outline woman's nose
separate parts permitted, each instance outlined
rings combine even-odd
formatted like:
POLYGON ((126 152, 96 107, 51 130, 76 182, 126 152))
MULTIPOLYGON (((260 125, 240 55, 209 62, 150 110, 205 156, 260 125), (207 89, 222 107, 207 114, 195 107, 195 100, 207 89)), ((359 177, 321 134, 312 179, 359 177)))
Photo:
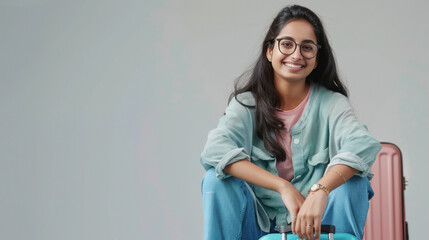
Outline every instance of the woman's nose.
POLYGON ((300 59, 304 56, 301 55, 300 47, 301 46, 297 44, 297 46, 295 50, 292 54, 292 56, 291 54, 292 58, 296 59, 300 59))

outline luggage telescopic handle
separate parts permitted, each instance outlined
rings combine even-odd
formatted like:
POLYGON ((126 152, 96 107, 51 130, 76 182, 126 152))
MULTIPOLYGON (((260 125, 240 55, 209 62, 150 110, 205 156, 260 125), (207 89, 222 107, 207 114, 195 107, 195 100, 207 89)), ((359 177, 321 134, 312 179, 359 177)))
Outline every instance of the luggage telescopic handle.
MULTIPOLYGON (((333 234, 335 234, 335 226, 333 225, 321 225, 321 232, 328 233, 328 238, 329 240, 333 240, 334 238, 333 234)), ((280 232, 282 236, 282 240, 286 240, 287 239, 286 234, 292 232, 291 225, 281 225, 279 228, 279 232, 280 232)))
MULTIPOLYGON (((335 233, 335 226, 333 225, 321 225, 321 232, 328 233, 335 233)), ((292 232, 292 228, 291 225, 281 225, 279 228, 279 232, 282 233, 288 233, 292 232)))

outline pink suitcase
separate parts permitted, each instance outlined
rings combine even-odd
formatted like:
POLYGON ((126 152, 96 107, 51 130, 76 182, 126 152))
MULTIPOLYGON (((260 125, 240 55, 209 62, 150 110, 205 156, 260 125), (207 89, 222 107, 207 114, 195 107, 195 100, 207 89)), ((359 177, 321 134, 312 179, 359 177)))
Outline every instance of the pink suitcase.
POLYGON ((371 169, 374 174, 371 184, 375 194, 371 201, 365 228, 365 232, 363 240, 377 240, 381 239, 398 240, 408 240, 408 228, 405 220, 404 191, 407 183, 403 175, 402 155, 400 149, 395 145, 391 143, 382 143, 382 149, 378 154, 376 160, 371 169))

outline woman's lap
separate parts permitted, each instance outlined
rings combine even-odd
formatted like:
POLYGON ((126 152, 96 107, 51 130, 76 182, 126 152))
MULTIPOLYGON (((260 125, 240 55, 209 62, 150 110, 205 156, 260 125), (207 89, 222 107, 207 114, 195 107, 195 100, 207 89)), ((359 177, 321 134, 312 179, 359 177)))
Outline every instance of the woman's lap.
MULTIPOLYGON (((204 240, 219 239, 233 240, 244 239, 257 239, 265 234, 259 227, 257 221, 252 197, 244 181, 240 179, 233 177, 221 180, 217 178, 214 169, 209 169, 204 177, 202 184, 203 205, 204 219, 204 240)), ((330 193, 328 204, 322 222, 324 224, 332 224, 336 225, 337 231, 350 233, 355 235, 361 240, 368 209, 368 201, 373 194, 368 179, 355 176, 330 193)))

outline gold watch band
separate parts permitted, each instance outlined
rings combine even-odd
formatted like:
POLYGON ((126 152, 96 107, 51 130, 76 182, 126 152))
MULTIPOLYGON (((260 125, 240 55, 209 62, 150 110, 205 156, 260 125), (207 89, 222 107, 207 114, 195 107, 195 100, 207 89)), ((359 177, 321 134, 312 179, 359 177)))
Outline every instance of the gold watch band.
POLYGON ((322 184, 317 183, 315 184, 310 188, 309 192, 315 192, 319 190, 320 189, 324 191, 328 196, 330 192, 329 189, 322 185, 322 184))
POLYGON ((326 193, 328 196, 330 192, 329 189, 324 186, 320 184, 318 184, 319 188, 326 192, 326 193))

